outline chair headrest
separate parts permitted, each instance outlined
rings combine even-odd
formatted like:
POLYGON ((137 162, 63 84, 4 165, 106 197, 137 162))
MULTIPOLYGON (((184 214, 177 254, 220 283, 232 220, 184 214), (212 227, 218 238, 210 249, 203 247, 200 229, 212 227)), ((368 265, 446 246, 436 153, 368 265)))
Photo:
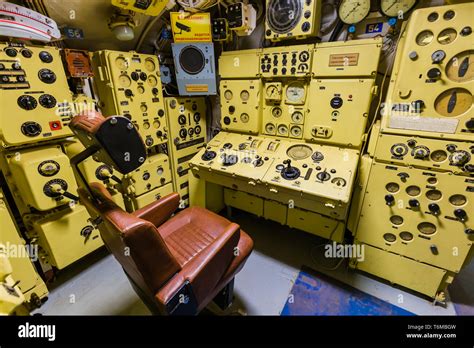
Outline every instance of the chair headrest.
POLYGON ((122 116, 113 116, 105 118, 99 113, 94 111, 90 111, 73 118, 69 126, 78 138, 86 148, 95 147, 99 150, 96 154, 97 160, 111 166, 120 173, 125 174, 132 172, 143 164, 146 158, 146 148, 136 128, 130 120, 122 116))

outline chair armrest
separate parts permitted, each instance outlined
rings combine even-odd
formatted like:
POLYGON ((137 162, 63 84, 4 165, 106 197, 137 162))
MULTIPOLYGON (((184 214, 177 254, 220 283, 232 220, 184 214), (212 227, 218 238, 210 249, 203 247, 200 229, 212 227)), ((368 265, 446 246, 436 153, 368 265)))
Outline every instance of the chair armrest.
POLYGON ((158 227, 163 223, 170 218, 173 213, 179 208, 180 197, 178 193, 172 193, 162 198, 155 202, 151 203, 144 207, 132 213, 135 217, 148 221, 152 223, 157 227, 158 227))
POLYGON ((184 265, 181 271, 177 274, 161 289, 157 295, 159 302, 166 304, 176 293, 187 279, 191 284, 193 292, 199 306, 208 305, 202 303, 215 288, 224 275, 234 258, 234 248, 237 247, 240 237, 240 226, 232 222, 217 240, 215 241, 184 265))

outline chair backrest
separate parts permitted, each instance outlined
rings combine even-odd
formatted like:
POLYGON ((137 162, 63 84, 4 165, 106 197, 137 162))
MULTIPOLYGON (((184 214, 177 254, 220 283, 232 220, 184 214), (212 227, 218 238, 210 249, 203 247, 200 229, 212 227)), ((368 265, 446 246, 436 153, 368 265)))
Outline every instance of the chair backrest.
POLYGON ((122 210, 112 199, 106 188, 101 183, 90 183, 90 188, 94 198, 90 197, 86 190, 82 189, 78 190, 81 201, 86 207, 93 218, 100 217, 101 221, 98 226, 102 238, 106 246, 122 266, 125 272, 142 291, 154 301, 154 296, 161 287, 175 274, 181 270, 180 266, 171 253, 156 228, 152 223, 136 217, 122 210))

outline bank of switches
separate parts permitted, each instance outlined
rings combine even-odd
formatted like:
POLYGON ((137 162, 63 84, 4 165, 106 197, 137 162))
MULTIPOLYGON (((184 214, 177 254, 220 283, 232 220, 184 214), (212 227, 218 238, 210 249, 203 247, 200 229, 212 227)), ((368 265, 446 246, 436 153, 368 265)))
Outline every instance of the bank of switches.
POLYGON ((382 41, 370 39, 342 43, 338 42, 309 45, 286 46, 251 50, 224 52, 220 58, 221 132, 190 162, 195 179, 224 187, 222 194, 225 205, 236 207, 284 224, 340 242, 343 241, 350 200, 359 162, 360 150, 364 142, 371 101, 377 90, 375 81, 382 41))
POLYGON ((364 158, 352 207, 350 227, 357 243, 365 245, 366 256, 364 262, 352 261, 352 267, 362 270, 444 302, 446 287, 471 259, 473 254, 474 228, 473 220, 474 206, 474 131, 472 99, 474 77, 472 19, 474 3, 420 9, 414 12, 400 41, 381 123, 374 128, 370 141, 369 154, 364 158))

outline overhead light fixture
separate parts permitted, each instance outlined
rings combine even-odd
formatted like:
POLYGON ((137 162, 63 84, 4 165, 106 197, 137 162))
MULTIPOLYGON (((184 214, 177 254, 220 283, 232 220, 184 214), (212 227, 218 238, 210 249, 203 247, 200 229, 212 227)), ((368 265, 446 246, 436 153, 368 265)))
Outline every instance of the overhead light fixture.
POLYGON ((134 29, 138 24, 135 18, 135 12, 131 11, 127 11, 117 10, 110 18, 108 24, 109 29, 111 30, 116 38, 121 41, 128 41, 133 40, 135 36, 134 29))

